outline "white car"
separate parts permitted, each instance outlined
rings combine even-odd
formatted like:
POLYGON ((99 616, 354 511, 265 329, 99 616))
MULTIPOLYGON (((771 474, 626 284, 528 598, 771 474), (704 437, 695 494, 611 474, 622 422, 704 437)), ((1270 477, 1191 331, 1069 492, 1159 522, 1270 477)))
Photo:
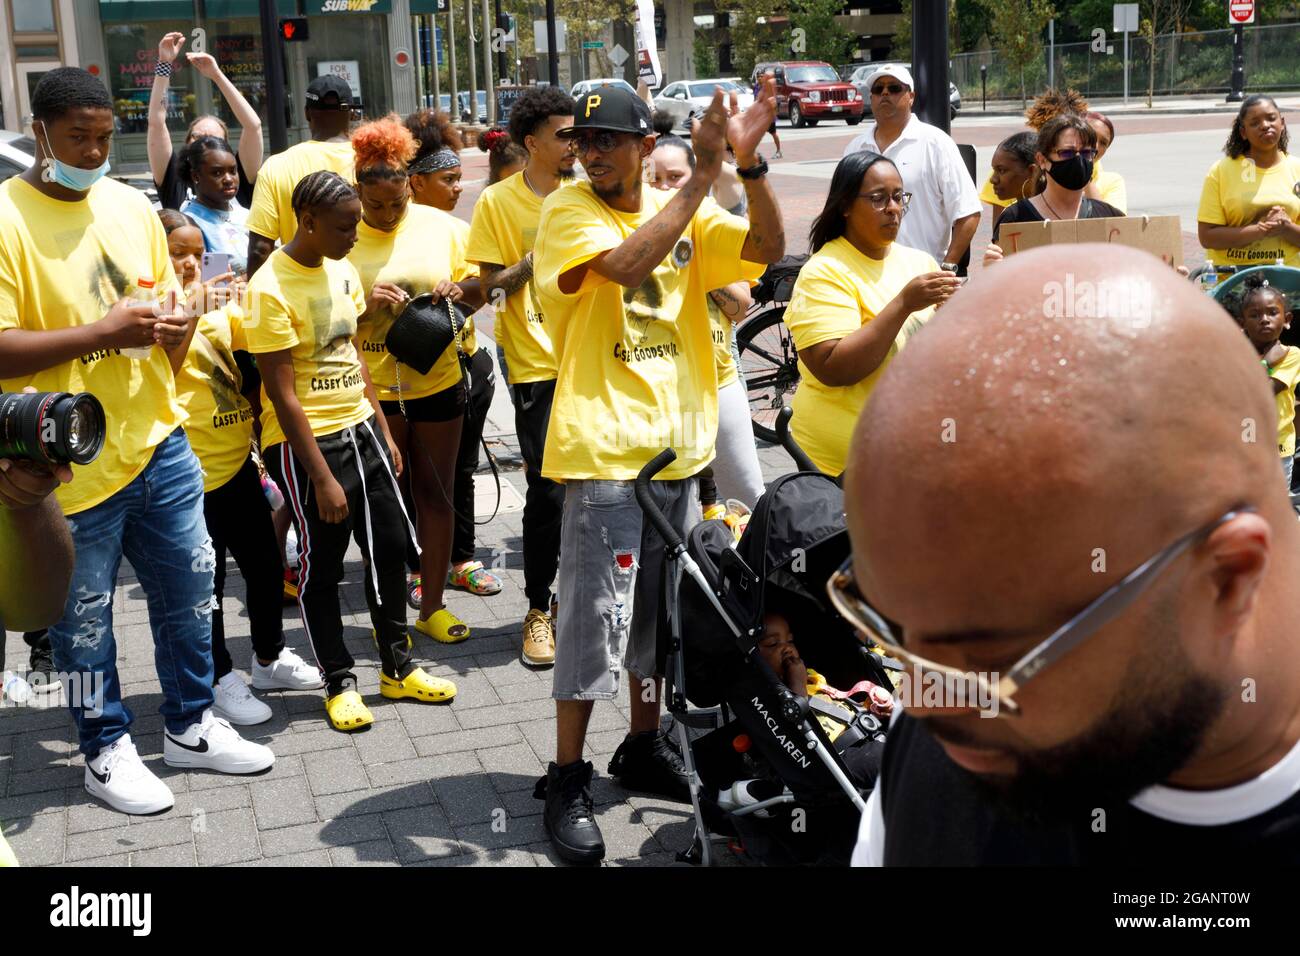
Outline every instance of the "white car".
MULTIPOLYGON (((16 132, 0 130, 0 183, 23 172, 34 164, 36 145, 32 138, 16 132)), ((132 175, 113 174, 116 178, 144 192, 156 211, 162 208, 149 174, 145 172, 132 175)))
POLYGON ((728 97, 731 92, 736 92, 739 109, 745 110, 754 102, 752 92, 733 79, 701 79, 671 83, 654 98, 654 109, 674 116, 674 126, 680 126, 689 131, 692 119, 704 112, 712 100, 715 88, 721 86, 728 97))
POLYGON ((594 89, 603 86, 618 86, 636 95, 636 89, 624 80, 617 78, 596 78, 582 81, 578 83, 572 88, 571 95, 575 100, 587 94, 594 89))

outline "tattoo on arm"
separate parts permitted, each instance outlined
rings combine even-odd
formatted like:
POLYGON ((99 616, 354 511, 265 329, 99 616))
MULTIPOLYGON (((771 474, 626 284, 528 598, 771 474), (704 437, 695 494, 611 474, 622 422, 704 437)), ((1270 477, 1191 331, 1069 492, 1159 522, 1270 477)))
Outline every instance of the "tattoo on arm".
POLYGON ((710 291, 709 295, 721 311, 730 318, 739 314, 741 310, 741 302, 725 287, 710 291))
POLYGON ((479 268, 483 271, 484 287, 487 297, 491 302, 495 290, 499 289, 504 296, 508 298, 524 287, 533 276, 534 272, 531 252, 514 265, 504 268, 496 268, 489 273, 486 266, 481 264, 479 268))

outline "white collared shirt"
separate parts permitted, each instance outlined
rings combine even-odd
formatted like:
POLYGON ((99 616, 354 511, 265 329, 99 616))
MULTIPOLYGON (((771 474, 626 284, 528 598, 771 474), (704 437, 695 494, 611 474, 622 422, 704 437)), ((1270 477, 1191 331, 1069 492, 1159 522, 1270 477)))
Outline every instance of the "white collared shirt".
POLYGON ((913 114, 898 138, 885 149, 880 151, 876 141, 877 124, 872 123, 846 147, 844 156, 863 149, 878 151, 897 165, 905 190, 914 194, 899 231, 896 242, 928 253, 940 262, 945 260, 951 239, 953 221, 982 211, 977 189, 952 138, 937 128, 925 123, 913 114))

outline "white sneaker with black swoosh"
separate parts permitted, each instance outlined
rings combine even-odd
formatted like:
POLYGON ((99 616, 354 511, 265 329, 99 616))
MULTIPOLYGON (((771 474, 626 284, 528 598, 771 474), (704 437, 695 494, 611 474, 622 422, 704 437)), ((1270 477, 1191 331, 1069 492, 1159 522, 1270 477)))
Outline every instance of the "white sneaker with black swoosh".
POLYGON ((124 734, 86 763, 85 788, 89 794, 103 801, 119 812, 138 815, 158 813, 173 808, 174 798, 169 788, 142 763, 129 734, 124 734))
POLYGON ((266 770, 274 764, 275 758, 269 747, 244 740, 225 719, 217 717, 211 709, 205 711, 201 720, 191 725, 181 736, 164 732, 164 763, 173 767, 192 769, 206 769, 229 774, 250 774, 266 770))

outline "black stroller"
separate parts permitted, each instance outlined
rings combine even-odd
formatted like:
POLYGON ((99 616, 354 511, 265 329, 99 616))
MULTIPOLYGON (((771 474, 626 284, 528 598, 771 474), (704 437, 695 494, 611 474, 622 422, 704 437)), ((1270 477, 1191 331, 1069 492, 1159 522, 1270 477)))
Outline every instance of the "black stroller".
POLYGON ((863 680, 892 689, 889 673, 894 664, 863 646, 848 625, 819 598, 826 580, 849 553, 841 490, 834 480, 816 471, 800 471, 774 480, 758 503, 739 543, 722 520, 703 521, 690 531, 686 542, 670 527, 649 493, 649 480, 676 457, 668 448, 642 469, 635 484, 640 507, 667 544, 663 594, 668 638, 659 643, 667 706, 675 722, 688 773, 696 826, 694 846, 678 859, 710 865, 713 844, 739 838, 748 857, 773 865, 847 863, 869 786, 856 785, 842 756, 846 747, 875 740, 882 742, 888 719, 860 709, 832 743, 819 721, 822 700, 793 694, 765 662, 758 649, 766 610, 777 607, 797 637, 800 656, 836 687, 850 687, 863 680), (767 773, 770 797, 739 807, 719 799, 734 783, 754 776, 756 767, 767 773))

